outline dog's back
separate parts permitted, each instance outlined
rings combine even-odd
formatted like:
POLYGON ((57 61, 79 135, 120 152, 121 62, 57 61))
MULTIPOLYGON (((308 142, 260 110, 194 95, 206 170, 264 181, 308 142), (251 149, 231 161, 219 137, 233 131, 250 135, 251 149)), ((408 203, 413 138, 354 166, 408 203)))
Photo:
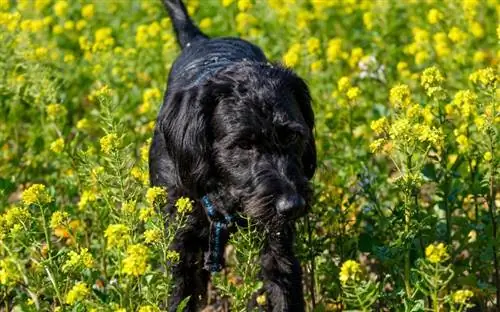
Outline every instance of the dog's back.
POLYGON ((188 15, 185 7, 181 0, 164 0, 165 5, 170 15, 175 33, 179 44, 182 49, 181 55, 177 58, 172 67, 169 77, 169 84, 181 84, 187 86, 191 86, 196 84, 211 76, 217 71, 234 63, 243 61, 264 62, 268 61, 260 48, 246 41, 239 38, 215 38, 211 39, 200 31, 192 21, 188 15))

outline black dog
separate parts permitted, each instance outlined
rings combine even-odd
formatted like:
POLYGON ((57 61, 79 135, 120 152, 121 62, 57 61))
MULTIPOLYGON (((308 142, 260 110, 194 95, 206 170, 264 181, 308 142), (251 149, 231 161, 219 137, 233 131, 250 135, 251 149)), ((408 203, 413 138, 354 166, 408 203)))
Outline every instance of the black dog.
POLYGON ((245 214, 267 234, 261 258, 262 278, 265 283, 264 290, 267 294, 266 308, 273 311, 304 311, 301 267, 293 253, 294 219, 306 213, 311 195, 309 181, 316 170, 316 151, 313 135, 314 117, 308 88, 304 81, 288 69, 269 63, 261 50, 249 42, 235 38, 222 38, 210 39, 197 28, 189 17, 181 0, 164 0, 172 21, 182 52, 173 65, 169 76, 166 94, 157 121, 150 153, 150 176, 152 185, 167 187, 169 198, 168 214, 176 215, 174 204, 180 196, 187 196, 195 201, 193 212, 188 216, 188 223, 177 235, 172 248, 180 253, 180 262, 173 267, 174 289, 169 304, 172 312, 185 297, 190 297, 187 310, 193 311, 199 308, 205 298, 210 271, 219 271, 223 264, 223 249, 236 213, 245 214))

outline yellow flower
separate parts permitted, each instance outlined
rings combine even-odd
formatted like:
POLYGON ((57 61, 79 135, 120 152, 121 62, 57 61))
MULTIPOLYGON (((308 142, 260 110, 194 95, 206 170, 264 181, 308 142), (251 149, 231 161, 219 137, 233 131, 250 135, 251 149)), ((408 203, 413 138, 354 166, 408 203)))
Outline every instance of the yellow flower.
POLYGON ((448 34, 448 38, 453 42, 458 43, 460 43, 466 40, 467 36, 466 33, 465 33, 457 27, 452 27, 449 32, 448 34))
POLYGON ((176 207, 178 212, 182 214, 191 212, 193 207, 193 203, 189 198, 185 197, 181 197, 176 201, 175 206, 176 207))
POLYGON ((75 25, 76 24, 72 21, 66 21, 63 26, 65 30, 66 30, 70 31, 74 29, 75 25))
POLYGON ((0 285, 5 285, 9 287, 12 287, 22 280, 22 278, 16 263, 19 263, 19 260, 12 258, 4 258, 0 260, 0 285))
POLYGON ((46 110, 48 117, 50 120, 54 120, 65 116, 67 112, 66 108, 63 106, 59 104, 49 104, 48 106, 47 104, 46 110))
POLYGON ((0 0, 0 11, 7 11, 9 9, 10 5, 10 0, 0 0))
POLYGON ((88 205, 93 203, 97 201, 97 197, 95 192, 91 190, 84 190, 81 195, 78 203, 78 207, 80 211, 82 211, 86 209, 88 205))
POLYGON ((110 154, 110 152, 116 149, 119 145, 118 136, 114 133, 109 133, 101 138, 99 142, 100 142, 101 150, 102 150, 104 154, 110 154))
POLYGON ((432 96, 436 95, 437 97, 443 91, 442 84, 445 80, 441 73, 437 68, 438 67, 433 66, 424 70, 421 76, 421 84, 426 91, 428 96, 432 96))
POLYGON ((147 190, 146 195, 146 201, 152 206, 156 203, 158 204, 163 203, 166 199, 166 192, 164 188, 154 186, 156 187, 151 187, 147 190))
POLYGON ((473 92, 469 90, 461 90, 456 93, 456 94, 453 100, 453 104, 454 104, 460 109, 462 116, 466 118, 470 116, 471 112, 475 109, 477 99, 477 95, 473 92))
POLYGON ((345 284, 350 280, 355 281, 359 280, 359 279, 361 272, 360 264, 353 260, 347 260, 342 264, 341 269, 339 274, 339 278, 342 283, 345 284))
POLYGON ((83 6, 81 10, 81 16, 88 20, 92 18, 94 16, 95 8, 93 4, 88 4, 84 6, 83 6))
POLYGON ((0 219, 0 233, 2 229, 9 230, 17 224, 24 224, 28 222, 31 216, 27 208, 14 206, 6 211, 0 219))
POLYGON ((57 2, 56 2, 53 8, 54 8, 54 12, 56 16, 61 17, 65 17, 63 16, 67 13, 68 9, 69 6, 67 1, 62 0, 57 2))
POLYGON ((421 65, 426 62, 429 58, 429 53, 427 51, 423 50, 424 51, 420 51, 415 54, 415 62, 417 65, 421 65))
POLYGON ((320 41, 319 39, 315 37, 310 37, 306 42, 307 49, 309 54, 315 54, 319 51, 320 47, 320 41))
POLYGON ((149 206, 151 207, 147 207, 140 210, 139 215, 139 219, 144 222, 146 222, 156 215, 156 213, 153 207, 149 206))
POLYGON ((365 12, 363 15, 363 22, 367 30, 372 30, 373 28, 373 13, 371 12, 365 12))
POLYGON ((60 138, 50 144, 50 150, 56 153, 60 153, 63 151, 64 147, 64 139, 60 138))
POLYGON ((135 200, 131 200, 123 203, 121 208, 124 212, 128 213, 132 213, 135 212, 136 208, 136 202, 135 200))
POLYGON ((473 82, 475 84, 480 84, 484 87, 492 86, 494 89, 496 86, 496 82, 498 81, 498 77, 495 73, 493 69, 490 67, 484 69, 480 69, 473 73, 469 76, 469 80, 473 82))
POLYGON ((459 152, 462 153, 466 153, 469 149, 470 147, 469 140, 466 135, 461 134, 456 138, 456 142, 458 143, 459 152))
POLYGON ((77 282, 69 292, 67 293, 66 298, 66 303, 70 305, 72 305, 77 302, 82 300, 89 295, 90 291, 86 284, 82 282, 77 282))
POLYGON ((487 53, 483 51, 476 51, 473 56, 473 59, 474 63, 479 64, 483 63, 486 59, 487 57, 487 53))
POLYGON ((411 102, 411 93, 409 88, 408 85, 402 84, 401 84, 391 88, 389 98, 389 102, 396 107, 401 108, 409 107, 408 106, 411 102))
POLYGON ((89 130, 91 128, 91 124, 88 119, 84 118, 77 122, 76 127, 79 130, 89 130))
POLYGON ((122 272, 127 275, 138 276, 143 275, 147 270, 148 250, 146 246, 139 244, 128 246, 127 250, 127 254, 123 262, 123 267, 122 272))
POLYGON ((319 60, 312 62, 310 66, 311 68, 311 72, 315 73, 319 71, 323 68, 323 65, 322 60, 319 60))
POLYGON ((351 86, 349 78, 344 76, 339 79, 337 83, 337 87, 340 92, 343 92, 349 89, 351 86))
POLYGON ((257 19, 252 15, 248 13, 244 12, 241 12, 236 15, 236 28, 239 33, 245 33, 250 27, 251 26, 257 23, 257 19))
POLYGON ((51 217, 50 226, 53 230, 54 229, 68 222, 69 220, 69 215, 67 212, 57 211, 53 213, 51 217))
POLYGON ((472 298, 474 295, 474 293, 472 291, 468 290, 457 290, 459 291, 455 291, 452 295, 452 299, 453 303, 462 305, 466 304, 468 300, 472 298))
POLYGON ((266 294, 264 293, 260 295, 256 298, 256 300, 257 304, 261 306, 265 305, 267 300, 266 298, 266 294))
POLYGON ((107 239, 107 248, 110 249, 114 247, 118 247, 119 248, 125 246, 129 242, 131 238, 129 233, 130 231, 129 227, 123 224, 110 224, 105 231, 104 235, 107 239))
POLYGON ((377 139, 371 143, 369 147, 372 153, 377 153, 382 150, 382 148, 386 142, 386 139, 382 138, 378 139, 377 139))
POLYGON ((40 205, 50 203, 52 200, 51 196, 48 193, 46 189, 45 185, 39 184, 34 184, 31 186, 22 193, 22 201, 23 201, 25 205, 38 204, 40 205))
POLYGON ((151 243, 156 242, 160 239, 161 235, 161 231, 158 229, 149 229, 144 232, 144 239, 146 243, 151 243))
POLYGON ((439 10, 435 9, 430 9, 427 15, 427 19, 430 24, 437 24, 443 17, 443 15, 439 10))
POLYGON ((449 256, 447 252, 446 247, 443 243, 438 243, 440 244, 433 244, 428 246, 425 250, 425 255, 428 260, 432 263, 440 263, 445 261, 449 259, 449 256))
POLYGON ((222 0, 222 3, 223 7, 227 7, 233 3, 235 1, 233 0, 222 0))
POLYGON ((484 30, 481 24, 477 22, 472 22, 470 25, 470 32, 477 38, 483 38, 484 36, 484 30))
POLYGON ((150 305, 145 305, 147 306, 141 306, 138 310, 138 312, 153 312, 160 311, 158 307, 150 305))
POLYGON ((76 23, 75 28, 79 31, 80 31, 86 27, 87 25, 87 21, 83 20, 78 20, 76 23))
POLYGON ((360 89, 357 87, 352 87, 348 89, 346 93, 347 98, 352 101, 359 97, 360 93, 360 89))
POLYGON ((357 66, 359 61, 363 58, 364 54, 363 49, 359 47, 355 48, 351 51, 351 53, 350 57, 348 61, 348 62, 351 68, 353 68, 357 66))
POLYGON ((296 43, 294 43, 285 54, 283 57, 283 61, 285 65, 289 67, 293 67, 298 63, 299 59, 299 53, 301 46, 300 44, 296 43))
POLYGON ((493 159, 492 154, 492 153, 488 151, 488 152, 485 153, 483 157, 485 161, 489 162, 493 159))
POLYGON ((99 51, 106 50, 112 47, 115 43, 114 39, 111 35, 113 30, 109 27, 105 27, 103 28, 99 28, 95 33, 95 42, 93 46, 92 47, 92 51, 94 52, 99 51))
POLYGON ((335 61, 341 57, 342 53, 342 39, 338 38, 334 38, 334 39, 329 40, 326 54, 327 54, 327 61, 331 63, 335 62, 335 61))
POLYGON ((92 268, 94 264, 94 260, 92 254, 88 252, 88 248, 82 248, 79 254, 78 252, 72 251, 68 252, 69 259, 63 264, 62 268, 63 272, 75 271, 80 270, 83 268, 92 268))
POLYGON ((376 135, 379 135, 386 131, 386 130, 388 126, 388 122, 386 117, 383 117, 377 120, 373 121, 372 121, 370 126, 373 131, 374 131, 376 135))
POLYGON ((212 27, 213 23, 212 24, 212 19, 208 17, 206 17, 200 21, 199 26, 202 30, 206 30, 212 27))
POLYGON ((251 1, 249 0, 239 0, 237 4, 239 12, 240 11, 246 11, 252 8, 253 5, 251 1))

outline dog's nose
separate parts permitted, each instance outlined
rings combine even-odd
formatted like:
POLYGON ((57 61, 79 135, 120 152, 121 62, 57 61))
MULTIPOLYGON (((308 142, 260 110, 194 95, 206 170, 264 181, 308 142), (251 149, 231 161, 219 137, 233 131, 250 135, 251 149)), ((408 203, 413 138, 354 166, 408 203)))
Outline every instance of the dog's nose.
POLYGON ((300 212, 304 210, 306 203, 304 199, 301 195, 297 194, 290 195, 286 195, 279 198, 276 203, 276 207, 279 214, 288 217, 292 217, 296 215, 300 214, 300 212))

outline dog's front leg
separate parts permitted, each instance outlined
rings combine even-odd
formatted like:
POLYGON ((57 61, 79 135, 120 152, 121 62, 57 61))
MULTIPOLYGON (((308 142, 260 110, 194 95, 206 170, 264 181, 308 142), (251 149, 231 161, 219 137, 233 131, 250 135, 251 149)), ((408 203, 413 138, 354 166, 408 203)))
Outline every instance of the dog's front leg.
POLYGON ((169 311, 173 312, 176 311, 178 306, 184 299, 189 297, 189 301, 186 308, 182 311, 198 311, 206 302, 206 295, 207 285, 209 278, 209 273, 203 269, 203 259, 202 252, 207 243, 200 234, 208 231, 197 224, 188 224, 179 230, 170 249, 179 252, 179 260, 172 268, 172 278, 174 283, 171 295, 169 299, 169 311))
POLYGON ((284 225, 281 230, 273 229, 273 232, 268 234, 261 258, 262 273, 268 298, 267 303, 270 311, 277 311, 281 312, 286 311, 299 312, 304 311, 304 302, 302 284, 302 272, 300 264, 294 254, 293 248, 294 234, 294 230, 292 225, 284 225))

